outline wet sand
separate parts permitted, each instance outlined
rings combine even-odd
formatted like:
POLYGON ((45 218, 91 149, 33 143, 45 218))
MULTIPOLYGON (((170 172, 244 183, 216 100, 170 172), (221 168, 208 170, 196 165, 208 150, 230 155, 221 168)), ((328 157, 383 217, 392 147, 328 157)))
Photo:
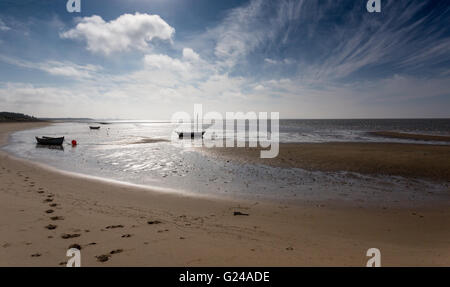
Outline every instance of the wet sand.
POLYGON ((225 148, 203 149, 207 153, 222 157, 245 162, 257 163, 290 168, 295 167, 310 170, 331 171, 348 171, 366 174, 402 176, 412 178, 421 178, 447 182, 450 182, 450 145, 407 144, 397 143, 316 143, 280 144, 280 151, 278 157, 271 159, 260 159, 260 148, 225 148))
MULTIPOLYGON (((427 265, 439 266, 450 265, 450 209, 445 207, 416 209, 408 208, 382 208, 350 207, 328 202, 290 206, 282 204, 251 201, 236 201, 171 194, 138 187, 113 183, 60 172, 24 160, 18 159, 0 151, 0 266, 62 266, 67 259, 65 253, 70 246, 74 245, 81 247, 82 266, 364 266, 368 258, 364 256, 368 248, 375 247, 381 249, 382 265, 422 266, 427 265), (234 215, 237 211, 249 216, 234 215)), ((9 132, 41 125, 34 124, 0 124, 0 145, 5 143, 9 132)))
POLYGON ((450 142, 450 136, 434 135, 419 134, 405 133, 396 132, 388 131, 378 131, 374 132, 370 132, 370 134, 377 136, 389 138, 403 139, 414 140, 430 141, 443 142, 450 142))

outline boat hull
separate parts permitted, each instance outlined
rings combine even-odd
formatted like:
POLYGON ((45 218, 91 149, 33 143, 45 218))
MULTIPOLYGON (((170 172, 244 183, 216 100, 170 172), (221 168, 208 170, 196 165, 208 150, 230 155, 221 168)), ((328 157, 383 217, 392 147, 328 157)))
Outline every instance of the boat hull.
POLYGON ((64 137, 57 138, 45 137, 41 137, 43 138, 36 137, 36 140, 38 144, 43 145, 62 145, 64 141, 64 137))
POLYGON ((203 138, 205 131, 201 131, 203 132, 177 132, 178 135, 180 139, 187 138, 203 138))

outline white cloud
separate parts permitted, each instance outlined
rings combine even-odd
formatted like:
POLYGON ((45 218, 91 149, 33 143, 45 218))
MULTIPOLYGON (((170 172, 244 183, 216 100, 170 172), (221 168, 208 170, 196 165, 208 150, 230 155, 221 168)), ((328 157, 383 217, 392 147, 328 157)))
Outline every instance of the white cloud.
POLYGON ((193 62, 200 60, 200 56, 193 50, 190 48, 184 48, 182 54, 183 52, 183 58, 189 61, 195 61, 193 62))
POLYGON ((265 58, 264 61, 269 64, 276 64, 279 62, 277 61, 269 58, 265 58))
POLYGON ((304 1, 274 1, 252 0, 249 4, 231 10, 227 15, 220 25, 208 31, 209 38, 215 39, 216 43, 214 54, 222 61, 223 66, 228 67, 232 67, 250 53, 262 45, 279 41, 280 34, 285 34, 282 40, 286 41, 287 34, 289 30, 289 22, 294 21, 298 18, 302 9, 304 1))
POLYGON ((31 69, 36 69, 41 70, 55 76, 62 76, 80 79, 85 78, 92 78, 93 74, 101 70, 101 67, 93 65, 80 65, 70 62, 51 61, 41 62, 33 62, 12 58, 0 55, 0 60, 9 64, 24 68, 31 69))
POLYGON ((7 31, 11 29, 11 28, 6 25, 2 20, 1 18, 0 20, 0 31, 7 31))
MULTIPOLYGON (((428 79, 402 75, 351 83, 336 80, 355 72, 362 67, 383 61, 400 47, 399 35, 389 28, 392 23, 383 24, 380 31, 368 35, 366 31, 374 25, 369 19, 366 24, 342 30, 334 36, 349 35, 349 39, 331 47, 318 61, 302 62, 302 58, 284 58, 283 53, 263 55, 266 68, 272 70, 260 78, 256 75, 237 76, 234 70, 235 64, 246 59, 247 55, 265 45, 279 45, 274 40, 284 41, 289 33, 289 20, 306 21, 303 17, 309 15, 313 24, 308 29, 316 27, 311 18, 319 17, 322 12, 302 7, 305 2, 280 1, 276 9, 267 9, 267 2, 256 0, 247 5, 230 11, 219 25, 207 31, 206 35, 195 35, 190 42, 177 43, 178 55, 149 51, 152 39, 172 40, 173 33, 168 30, 165 34, 160 31, 144 29, 136 23, 136 15, 127 14, 133 24, 118 24, 128 22, 120 18, 107 22, 97 16, 83 18, 75 28, 64 33, 60 37, 85 40, 90 51, 105 54, 134 49, 145 51, 142 61, 142 68, 133 72, 126 71, 122 74, 112 74, 96 66, 53 61, 34 63, 15 60, 15 64, 26 68, 39 69, 50 74, 78 78, 75 82, 60 87, 20 84, 5 86, 0 81, 0 101, 8 107, 28 108, 32 111, 42 111, 43 115, 104 117, 169 118, 171 113, 181 110, 190 111, 194 103, 205 103, 205 109, 222 112, 240 110, 269 111, 279 111, 282 117, 393 117, 448 116, 448 108, 431 98, 447 96, 450 89, 450 72, 445 70, 440 79, 428 79), (276 70, 296 68, 292 64, 300 65, 295 74, 280 74, 276 70), (49 102, 55 109, 48 111, 49 102), (412 101, 421 101, 413 107, 412 101), (201 45, 206 36, 207 44, 201 45)), ((432 48, 401 58, 399 64, 406 66, 427 61, 435 54, 445 55, 447 40, 432 48)), ((310 0, 307 5, 319 5, 310 0)), ((413 12, 405 10, 408 17, 413 12)), ((409 33, 415 27, 407 27, 409 33)))
POLYGON ((61 38, 84 40, 86 41, 88 50, 94 53, 101 53, 108 55, 114 52, 119 52, 133 49, 144 50, 148 49, 148 43, 157 38, 164 40, 171 40, 176 30, 165 22, 159 15, 155 15, 135 13, 136 14, 123 14, 116 19, 108 22, 104 21, 101 17, 96 15, 82 18, 75 28, 60 34, 61 38))
POLYGON ((161 70, 170 70, 174 71, 183 72, 187 71, 188 67, 189 67, 188 64, 181 61, 177 59, 172 58, 166 55, 160 54, 149 54, 144 57, 144 61, 147 67, 150 67, 155 68, 161 70))
POLYGON ((265 62, 272 65, 280 64, 284 64, 288 65, 296 63, 295 62, 295 60, 286 58, 282 60, 278 61, 270 58, 265 58, 264 61, 265 62))

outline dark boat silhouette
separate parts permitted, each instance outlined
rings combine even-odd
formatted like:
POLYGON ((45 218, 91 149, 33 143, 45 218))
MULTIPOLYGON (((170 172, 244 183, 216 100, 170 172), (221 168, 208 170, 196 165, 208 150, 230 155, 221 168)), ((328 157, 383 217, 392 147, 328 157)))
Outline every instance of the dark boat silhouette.
MULTIPOLYGON (((185 139, 192 138, 190 139, 199 138, 203 138, 205 131, 198 131, 198 125, 199 127, 198 120, 198 116, 197 114, 196 127, 196 131, 182 132, 184 131, 177 132, 179 139, 185 139)), ((202 130, 203 128, 203 121, 202 123, 202 130)))
POLYGON ((37 137, 36 136, 37 143, 41 145, 62 145, 64 141, 64 137, 45 137, 45 136, 41 138, 37 137))
POLYGON ((180 139, 187 138, 203 138, 203 136, 205 133, 205 131, 200 131, 202 132, 177 132, 178 135, 180 139))

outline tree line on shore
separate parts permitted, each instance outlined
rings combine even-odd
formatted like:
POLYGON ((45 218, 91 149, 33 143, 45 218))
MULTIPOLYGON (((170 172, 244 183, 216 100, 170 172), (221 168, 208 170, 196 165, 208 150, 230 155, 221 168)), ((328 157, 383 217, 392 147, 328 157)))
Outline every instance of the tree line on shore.
POLYGON ((24 114, 20 113, 6 112, 0 112, 0 122, 33 122, 40 121, 38 118, 24 114))

